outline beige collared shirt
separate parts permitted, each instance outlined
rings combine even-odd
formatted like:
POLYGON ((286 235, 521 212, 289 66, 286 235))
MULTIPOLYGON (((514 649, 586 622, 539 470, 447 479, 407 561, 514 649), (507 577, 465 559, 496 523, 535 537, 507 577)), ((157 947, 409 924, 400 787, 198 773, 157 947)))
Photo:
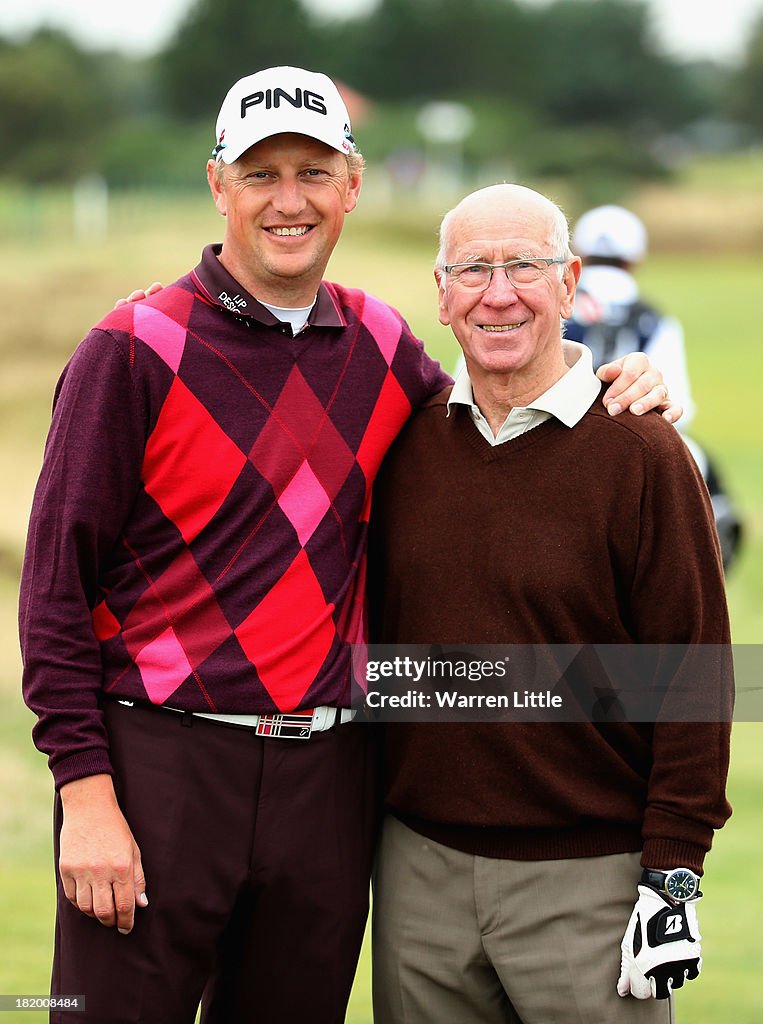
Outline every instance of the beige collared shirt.
POLYGON ((579 421, 599 394, 601 383, 593 372, 591 352, 586 346, 566 340, 563 344, 565 362, 569 369, 557 382, 526 406, 512 408, 495 436, 487 421, 474 400, 472 385, 466 367, 462 368, 456 378, 448 404, 448 416, 454 404, 466 405, 478 430, 492 446, 497 446, 539 425, 552 416, 570 428, 579 421))

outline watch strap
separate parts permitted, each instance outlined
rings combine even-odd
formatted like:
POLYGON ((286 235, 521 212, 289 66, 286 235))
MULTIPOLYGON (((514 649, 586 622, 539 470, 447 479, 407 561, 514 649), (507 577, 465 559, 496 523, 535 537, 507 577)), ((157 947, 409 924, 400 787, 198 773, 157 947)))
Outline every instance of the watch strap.
POLYGON ((642 872, 641 883, 648 885, 660 892, 664 892, 665 882, 667 876, 667 872, 644 868, 642 872))

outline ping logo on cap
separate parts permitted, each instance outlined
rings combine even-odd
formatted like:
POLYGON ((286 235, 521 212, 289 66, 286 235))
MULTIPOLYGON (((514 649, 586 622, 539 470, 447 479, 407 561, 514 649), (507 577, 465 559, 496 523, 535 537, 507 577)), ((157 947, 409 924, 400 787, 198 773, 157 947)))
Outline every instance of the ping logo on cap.
POLYGON ((286 100, 294 108, 303 108, 319 114, 326 115, 325 97, 310 90, 297 87, 293 97, 282 88, 266 88, 241 98, 241 119, 245 118, 248 110, 264 103, 266 109, 277 109, 281 104, 282 100, 286 100))

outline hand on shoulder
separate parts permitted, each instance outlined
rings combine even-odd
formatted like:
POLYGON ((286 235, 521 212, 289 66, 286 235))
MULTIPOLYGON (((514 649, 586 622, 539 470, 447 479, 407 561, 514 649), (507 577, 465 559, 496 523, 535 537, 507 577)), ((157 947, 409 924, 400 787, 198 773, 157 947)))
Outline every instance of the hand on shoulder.
POLYGON ((132 302, 144 299, 162 290, 164 286, 159 282, 154 281, 145 289, 139 289, 132 292, 125 298, 121 298, 117 300, 113 308, 115 309, 132 302))

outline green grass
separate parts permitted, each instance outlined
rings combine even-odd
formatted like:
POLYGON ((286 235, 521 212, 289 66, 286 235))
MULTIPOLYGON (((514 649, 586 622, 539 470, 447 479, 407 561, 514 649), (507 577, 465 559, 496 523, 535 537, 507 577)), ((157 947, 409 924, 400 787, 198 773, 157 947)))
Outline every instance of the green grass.
POLYGON ((705 256, 697 257, 659 257, 651 261, 641 274, 644 291, 682 320, 686 335, 687 355, 698 413, 690 432, 716 456, 728 486, 743 513, 747 535, 742 558, 731 570, 728 589, 734 640, 739 643, 755 643, 763 640, 763 412, 759 391, 763 359, 754 304, 763 268, 761 257, 705 256))
MULTIPOLYGON (((0 418, 0 473, 5 484, 0 492, 0 948, 0 993, 39 994, 47 989, 51 943, 53 879, 50 857, 51 788, 44 758, 34 750, 28 737, 33 719, 17 697, 20 671, 15 634, 16 575, 22 552, 26 520, 48 421, 52 389, 59 369, 88 327, 122 294, 155 278, 171 281, 196 262, 202 243, 220 236, 220 224, 206 199, 159 197, 142 205, 134 198, 115 211, 116 232, 104 241, 74 244, 68 234, 65 200, 59 196, 54 216, 38 211, 36 226, 20 219, 13 231, 7 230, 9 202, 0 194, 0 256, 4 269, 0 292, 4 317, 0 335, 0 418)), ((748 644, 763 641, 763 404, 759 397, 763 365, 757 319, 761 258, 730 254, 727 237, 717 254, 709 240, 701 255, 663 253, 654 257, 641 275, 644 291, 683 320, 698 413, 693 433, 715 454, 744 513, 748 534, 744 554, 729 576, 729 597, 735 641, 748 644)), ((759 893, 763 887, 763 803, 760 784, 762 724, 736 726, 729 794, 736 813, 719 835, 709 859, 705 898, 700 911, 706 963, 702 978, 678 995, 679 1020, 689 1024, 755 1024, 761 1020, 757 947, 759 893)), ((446 202, 424 208, 360 209, 347 221, 346 235, 332 260, 329 277, 370 290, 400 308, 433 355, 452 367, 457 349, 448 331, 437 323, 431 267, 435 246, 435 221, 446 202)), ((371 1024, 368 947, 365 948, 348 1019, 351 1024, 371 1024)), ((43 1019, 39 1014, 7 1014, 6 1023, 43 1019)))
POLYGON ((680 176, 683 186, 691 188, 711 188, 722 191, 736 191, 755 192, 759 190, 761 178, 763 174, 763 151, 759 148, 736 153, 731 153, 705 156, 702 160, 690 162, 680 176))

